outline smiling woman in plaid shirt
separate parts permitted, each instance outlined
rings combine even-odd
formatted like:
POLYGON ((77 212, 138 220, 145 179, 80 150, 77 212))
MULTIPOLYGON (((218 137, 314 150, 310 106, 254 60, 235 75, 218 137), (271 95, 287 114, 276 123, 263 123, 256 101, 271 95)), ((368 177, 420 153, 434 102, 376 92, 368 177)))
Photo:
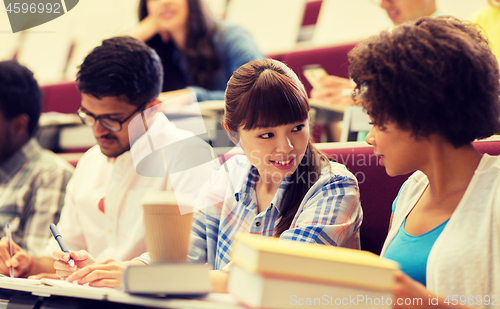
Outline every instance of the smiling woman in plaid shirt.
MULTIPOLYGON (((234 156, 215 172, 212 178, 201 190, 197 206, 201 209, 194 214, 192 233, 192 246, 188 257, 191 262, 210 264, 214 270, 221 270, 229 264, 232 242, 236 233, 248 233, 299 241, 359 249, 359 228, 362 220, 358 184, 355 177, 343 165, 330 161, 313 146, 310 138, 308 114, 310 109, 305 91, 296 74, 282 63, 274 60, 265 59, 253 61, 240 67, 229 80, 225 96, 226 105, 223 125, 233 141, 243 148, 245 155, 234 156)), ((213 278, 216 288, 218 281, 224 281, 222 272, 215 272, 213 278)))

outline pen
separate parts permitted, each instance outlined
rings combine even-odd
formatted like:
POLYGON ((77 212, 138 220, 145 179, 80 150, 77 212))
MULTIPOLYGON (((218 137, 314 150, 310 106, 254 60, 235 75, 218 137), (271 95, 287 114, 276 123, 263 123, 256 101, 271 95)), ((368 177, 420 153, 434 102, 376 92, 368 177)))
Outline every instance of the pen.
MULTIPOLYGON (((50 230, 54 238, 57 242, 59 245, 61 250, 66 253, 69 254, 69 251, 64 241, 55 224, 51 223, 53 224, 50 224, 50 230)), ((70 257, 68 264, 73 267, 75 266, 74 260, 70 257)))
MULTIPOLYGON (((10 228, 9 222, 6 222, 6 233, 8 241, 9 252, 9 256, 11 259, 12 255, 12 236, 10 228)), ((13 278, 14 278, 14 273, 13 268, 11 262, 10 265, 10 277, 13 278)))

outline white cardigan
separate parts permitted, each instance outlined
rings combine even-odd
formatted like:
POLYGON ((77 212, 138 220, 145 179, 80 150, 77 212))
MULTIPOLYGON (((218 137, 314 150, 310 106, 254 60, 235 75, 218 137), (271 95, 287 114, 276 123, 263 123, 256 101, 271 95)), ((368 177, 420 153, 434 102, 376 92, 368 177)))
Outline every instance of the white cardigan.
MULTIPOLYGON (((463 294, 468 300, 470 295, 476 300, 467 305, 479 308, 497 308, 500 303, 500 156, 491 156, 484 154, 462 199, 441 234, 436 241, 429 254, 426 273, 428 289, 451 300, 454 294, 459 301, 463 294), (490 300, 490 305, 484 305, 485 295, 490 295, 490 300), (475 299, 480 297, 484 300, 480 303, 475 299), (491 302, 496 299, 495 304, 491 302)), ((401 191, 396 206, 391 228, 380 255, 383 256, 389 244, 395 236, 403 221, 420 197, 428 183, 427 177, 421 172, 417 171, 409 179, 401 191)))

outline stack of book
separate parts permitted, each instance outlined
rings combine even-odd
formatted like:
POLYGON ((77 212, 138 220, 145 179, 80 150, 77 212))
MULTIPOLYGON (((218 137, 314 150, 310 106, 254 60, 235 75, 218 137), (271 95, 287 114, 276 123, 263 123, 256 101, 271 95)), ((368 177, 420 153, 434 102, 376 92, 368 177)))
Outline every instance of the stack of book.
POLYGON ((209 276, 210 267, 206 264, 194 264, 179 262, 173 262, 169 263, 166 262, 162 263, 153 263, 147 266, 130 266, 124 270, 122 279, 124 292, 132 294, 166 297, 178 296, 187 297, 201 297, 206 295, 211 292, 211 286, 209 276))
POLYGON ((388 309, 392 307, 392 290, 394 283, 394 274, 398 267, 398 263, 384 259, 380 259, 377 255, 364 251, 314 244, 282 240, 275 238, 244 234, 240 234, 236 237, 232 253, 232 261, 233 265, 229 274, 228 291, 237 297, 240 302, 247 306, 254 308, 285 308, 331 306, 340 306, 350 308, 367 308, 388 309))

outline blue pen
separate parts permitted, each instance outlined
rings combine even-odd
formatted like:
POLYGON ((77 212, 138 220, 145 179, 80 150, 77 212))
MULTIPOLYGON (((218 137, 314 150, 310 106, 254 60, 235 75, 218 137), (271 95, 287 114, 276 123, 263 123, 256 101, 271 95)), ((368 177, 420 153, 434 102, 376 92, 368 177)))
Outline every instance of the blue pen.
MULTIPOLYGON (((53 224, 50 224, 50 230, 54 238, 57 242, 59 245, 61 250, 66 253, 69 254, 69 251, 64 241, 55 224, 51 223, 53 224)), ((74 260, 70 257, 68 264, 73 267, 75 266, 74 260)))
MULTIPOLYGON (((9 253, 10 259, 12 256, 12 236, 10 228, 9 222, 6 222, 6 233, 8 241, 9 253)), ((13 268, 11 263, 10 270, 10 277, 13 278, 14 278, 14 273, 13 268)))

